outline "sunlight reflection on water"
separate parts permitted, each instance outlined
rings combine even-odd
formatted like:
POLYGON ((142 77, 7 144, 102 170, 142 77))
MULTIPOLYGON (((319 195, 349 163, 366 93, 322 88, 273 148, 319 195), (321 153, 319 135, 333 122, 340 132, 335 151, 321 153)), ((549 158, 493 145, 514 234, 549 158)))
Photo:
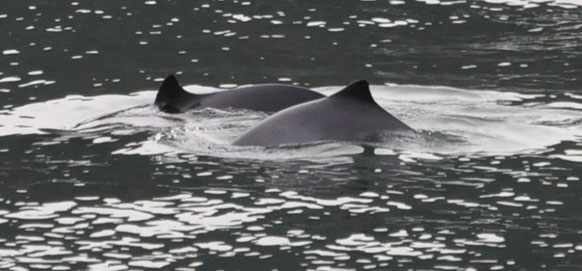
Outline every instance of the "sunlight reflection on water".
POLYGON ((303 4, 291 2, 212 1, 147 1, 58 2, 8 1, 0 12, 0 59, 0 270, 116 270, 139 269, 206 270, 268 269, 311 270, 548 270, 577 269, 581 266, 580 205, 582 148, 580 128, 580 0, 500 0, 346 1, 341 4, 326 0, 303 4), (375 144, 359 142, 326 142, 279 148, 236 148, 229 143, 241 132, 267 116, 263 113, 228 110, 202 110, 180 115, 161 114, 151 106, 155 92, 137 90, 154 88, 169 73, 177 74, 195 92, 216 91, 212 86, 228 88, 250 83, 280 82, 310 87, 328 95, 352 79, 369 79, 378 103, 420 131, 418 138, 375 144))

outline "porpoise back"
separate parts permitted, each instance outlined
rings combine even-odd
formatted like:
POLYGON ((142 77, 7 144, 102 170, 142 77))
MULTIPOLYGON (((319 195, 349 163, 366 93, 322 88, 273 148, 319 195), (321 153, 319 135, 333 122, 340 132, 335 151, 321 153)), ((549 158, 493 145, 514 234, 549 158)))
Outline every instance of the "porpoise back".
POLYGON ((369 85, 366 81, 360 80, 352 83, 334 95, 290 107, 267 118, 247 131, 232 143, 238 145, 277 146, 275 145, 331 140, 346 141, 365 140, 371 136, 386 131, 395 131, 414 132, 414 130, 379 106, 374 100, 370 92, 369 85))
POLYGON ((232 108, 268 112, 276 112, 294 105, 321 98, 323 95, 305 88, 290 85, 280 84, 262 84, 237 88, 225 91, 207 94, 195 94, 185 91, 178 82, 175 76, 169 75, 163 82, 157 94, 154 104, 162 111, 168 113, 182 113, 194 109, 198 109, 210 107, 221 109, 232 108))

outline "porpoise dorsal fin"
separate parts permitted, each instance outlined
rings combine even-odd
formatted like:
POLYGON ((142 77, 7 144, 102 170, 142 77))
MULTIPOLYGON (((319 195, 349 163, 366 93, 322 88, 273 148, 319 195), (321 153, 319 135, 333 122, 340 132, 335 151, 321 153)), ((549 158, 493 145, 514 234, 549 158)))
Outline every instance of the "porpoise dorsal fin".
POLYGON ((171 100, 178 98, 185 90, 182 88, 174 75, 168 75, 165 79, 159 89, 155 100, 154 104, 159 106, 171 100))
POLYGON ((351 83, 343 89, 329 97, 339 97, 346 98, 355 99, 366 102, 374 102, 373 98, 370 91, 368 82, 365 80, 358 80, 351 83))
POLYGON ((188 96, 196 96, 194 94, 187 92, 182 88, 174 75, 168 75, 165 79, 159 89, 155 99, 154 104, 161 110, 168 113, 180 113, 180 107, 176 104, 181 102, 180 100, 184 99, 188 96))

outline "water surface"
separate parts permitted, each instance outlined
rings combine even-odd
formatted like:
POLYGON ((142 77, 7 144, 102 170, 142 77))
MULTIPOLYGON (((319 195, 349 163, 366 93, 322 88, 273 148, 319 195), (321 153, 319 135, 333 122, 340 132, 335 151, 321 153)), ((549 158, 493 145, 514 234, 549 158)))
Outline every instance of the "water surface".
POLYGON ((48 2, 7 0, 0 8, 0 130, 0 270, 123 270, 127 269, 208 270, 222 269, 335 270, 576 270, 582 268, 581 168, 581 101, 582 3, 574 0, 532 1, 348 1, 339 5, 334 1, 208 1, 90 1, 48 2), (246 84, 278 82, 307 86, 328 95, 355 79, 368 79, 380 105, 419 131, 422 140, 398 140, 380 145, 357 142, 325 142, 294 148, 233 147, 229 142, 267 114, 237 110, 201 110, 178 115, 162 114, 150 106, 161 79, 174 72, 191 92, 207 92, 246 84))

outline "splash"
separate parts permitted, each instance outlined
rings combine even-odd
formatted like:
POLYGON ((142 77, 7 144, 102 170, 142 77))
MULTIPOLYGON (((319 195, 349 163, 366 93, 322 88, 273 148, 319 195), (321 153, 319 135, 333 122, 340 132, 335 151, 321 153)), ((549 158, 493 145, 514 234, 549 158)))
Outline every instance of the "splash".
MULTIPOLYGON (((147 155, 166 153, 186 153, 219 157, 282 160, 294 159, 325 160, 331 157, 344 157, 365 152, 365 147, 359 142, 326 142, 279 148, 239 147, 230 144, 237 136, 267 116, 263 113, 240 110, 205 109, 177 115, 170 115, 159 112, 150 105, 155 95, 155 91, 143 91, 127 95, 107 95, 88 97, 75 95, 56 100, 30 104, 0 112, 0 135, 63 133, 70 137, 82 137, 90 133, 96 144, 115 141, 115 137, 125 137, 144 131, 150 134, 146 141, 127 143, 112 154, 147 155)), ((439 159, 442 155, 511 154, 543 149, 563 141, 577 141, 582 132, 578 124, 582 120, 581 105, 575 100, 567 102, 557 102, 542 95, 531 95, 509 92, 487 91, 472 91, 446 87, 403 85, 372 86, 373 95, 380 105, 421 133, 420 137, 410 140, 392 140, 385 144, 371 146, 378 150, 375 155, 398 155, 403 159, 439 159)), ((322 87, 315 90, 327 95, 337 91, 338 87, 322 87)), ((209 92, 209 88, 188 85, 189 92, 209 92)))

